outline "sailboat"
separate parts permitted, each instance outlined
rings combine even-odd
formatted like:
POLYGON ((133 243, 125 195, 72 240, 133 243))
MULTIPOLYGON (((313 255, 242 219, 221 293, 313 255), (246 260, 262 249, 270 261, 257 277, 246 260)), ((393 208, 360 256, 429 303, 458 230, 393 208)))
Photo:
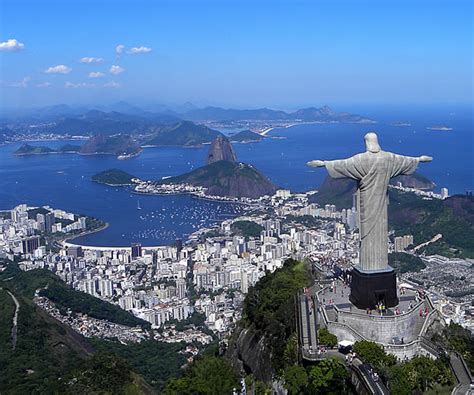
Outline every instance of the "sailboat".
POLYGON ((137 210, 141 210, 142 209, 140 205, 140 203, 138 200, 137 205, 137 210))

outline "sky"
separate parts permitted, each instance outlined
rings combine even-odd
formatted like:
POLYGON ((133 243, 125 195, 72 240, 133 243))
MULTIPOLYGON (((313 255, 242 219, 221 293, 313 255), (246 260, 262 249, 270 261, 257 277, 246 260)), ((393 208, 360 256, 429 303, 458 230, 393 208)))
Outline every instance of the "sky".
POLYGON ((110 103, 123 100, 136 104, 193 102, 198 105, 219 105, 227 107, 250 108, 263 106, 286 109, 312 105, 382 103, 394 104, 473 103, 473 6, 470 0, 384 0, 272 1, 244 0, 238 1, 80 0, 0 0, 0 106, 7 108, 39 106, 63 103, 70 104, 110 103))

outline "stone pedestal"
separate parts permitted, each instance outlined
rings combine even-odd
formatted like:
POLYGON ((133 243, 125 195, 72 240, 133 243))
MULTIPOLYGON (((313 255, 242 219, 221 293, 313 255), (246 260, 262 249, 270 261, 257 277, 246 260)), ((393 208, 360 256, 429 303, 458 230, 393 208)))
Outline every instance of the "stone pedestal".
POLYGON ((388 308, 397 306, 399 302, 397 295, 396 282, 396 272, 391 268, 381 271, 368 272, 355 268, 352 271, 350 300, 358 309, 374 309, 379 302, 381 302, 388 308))

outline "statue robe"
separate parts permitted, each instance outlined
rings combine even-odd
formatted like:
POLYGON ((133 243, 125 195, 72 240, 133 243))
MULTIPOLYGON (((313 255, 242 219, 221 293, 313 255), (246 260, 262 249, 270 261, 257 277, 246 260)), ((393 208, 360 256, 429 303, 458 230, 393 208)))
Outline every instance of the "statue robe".
POLYGON ((325 161, 325 165, 331 178, 349 178, 358 181, 359 207, 359 219, 360 245, 359 268, 364 271, 377 271, 389 269, 388 264, 388 217, 387 213, 388 197, 388 187, 390 178, 400 175, 411 174, 415 171, 419 162, 418 158, 404 156, 382 151, 374 153, 368 151, 343 160, 325 161))

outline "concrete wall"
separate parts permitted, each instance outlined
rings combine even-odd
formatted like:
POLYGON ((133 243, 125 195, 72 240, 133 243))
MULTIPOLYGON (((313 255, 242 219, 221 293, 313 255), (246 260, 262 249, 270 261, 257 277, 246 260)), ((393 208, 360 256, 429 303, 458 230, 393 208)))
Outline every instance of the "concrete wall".
POLYGON ((342 311, 337 311, 337 322, 348 325, 364 337, 373 341, 387 344, 392 343, 394 337, 403 338, 405 343, 409 343, 417 339, 423 326, 423 324, 426 318, 419 316, 419 308, 416 308, 410 312, 397 316, 383 317, 372 315, 367 315, 342 311))

